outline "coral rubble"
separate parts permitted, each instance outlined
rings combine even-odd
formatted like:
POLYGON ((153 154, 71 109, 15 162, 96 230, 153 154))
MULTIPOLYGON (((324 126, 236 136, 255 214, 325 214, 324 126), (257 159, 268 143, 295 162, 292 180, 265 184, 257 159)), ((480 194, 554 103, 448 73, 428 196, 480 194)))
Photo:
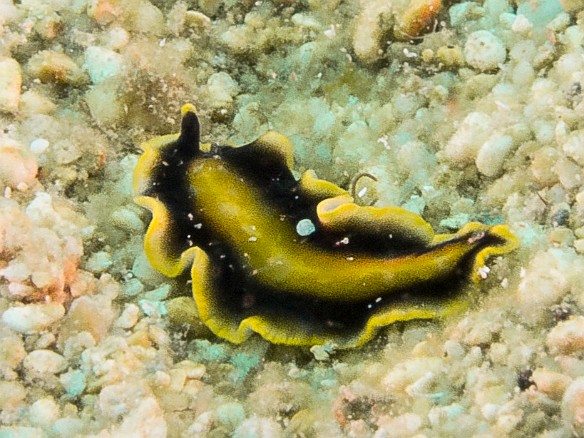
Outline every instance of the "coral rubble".
POLYGON ((362 437, 405 436, 584 436, 584 289, 584 137, 583 133, 584 7, 582 0, 368 1, 347 0, 199 1, 122 0, 0 0, 0 436, 61 436, 339 436, 362 437), (142 236, 150 217, 132 202, 131 175, 139 155, 137 145, 149 138, 178 131, 180 106, 195 101, 203 125, 202 142, 244 144, 273 128, 293 142, 298 172, 313 168, 320 176, 348 190, 354 177, 364 172, 374 178, 358 178, 354 188, 357 204, 399 205, 423 217, 440 233, 449 233, 466 222, 507 223, 522 241, 521 249, 481 270, 476 301, 466 313, 436 322, 410 321, 389 326, 365 347, 341 352, 331 344, 310 348, 273 346, 254 336, 238 346, 219 340, 202 325, 171 326, 167 306, 191 288, 186 278, 165 279, 150 266, 142 250, 142 236))

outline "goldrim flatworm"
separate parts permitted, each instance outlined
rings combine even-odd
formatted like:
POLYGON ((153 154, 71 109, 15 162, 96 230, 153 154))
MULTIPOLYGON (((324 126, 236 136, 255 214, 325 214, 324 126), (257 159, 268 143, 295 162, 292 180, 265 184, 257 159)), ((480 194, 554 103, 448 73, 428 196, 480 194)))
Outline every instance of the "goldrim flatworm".
MULTIPOLYGON (((329 342, 343 348, 358 346, 370 340, 380 328, 396 321, 442 317, 465 308, 469 300, 463 289, 469 279, 477 281, 487 257, 508 253, 518 246, 518 240, 505 225, 490 226, 475 222, 468 223, 455 234, 434 234, 432 227, 419 216, 402 208, 357 206, 348 192, 334 184, 317 178, 313 171, 306 171, 298 181, 293 175, 292 145, 283 135, 271 131, 249 144, 238 147, 201 144, 199 119, 192 104, 183 106, 181 133, 156 138, 146 143, 134 175, 136 202, 153 213, 145 238, 145 252, 153 267, 168 277, 178 276, 191 266, 193 302, 200 319, 215 335, 239 344, 255 332, 274 344, 311 345, 329 342)), ((174 311, 169 315, 176 320, 194 312, 174 311)))

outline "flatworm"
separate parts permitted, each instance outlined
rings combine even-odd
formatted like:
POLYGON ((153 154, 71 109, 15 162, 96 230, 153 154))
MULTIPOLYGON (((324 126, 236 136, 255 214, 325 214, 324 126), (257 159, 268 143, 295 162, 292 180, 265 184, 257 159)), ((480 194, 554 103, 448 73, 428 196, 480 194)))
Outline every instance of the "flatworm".
POLYGON ((332 183, 318 179, 313 171, 306 171, 298 181, 292 174, 292 144, 278 132, 269 132, 247 145, 238 147, 200 144, 200 124, 193 105, 183 106, 181 133, 156 138, 146 143, 134 174, 135 201, 152 212, 152 219, 145 237, 145 252, 153 267, 168 277, 178 276, 190 266, 194 301, 200 319, 213 333, 234 343, 241 343, 254 332, 274 343, 293 345, 335 344, 340 348, 358 346, 370 340, 380 328, 396 321, 442 317, 465 308, 469 300, 461 292, 468 279, 477 280, 487 257, 508 253, 518 246, 518 240, 505 225, 487 226, 473 221, 454 234, 435 234, 429 224, 416 214, 397 207, 357 206, 348 192, 332 183))

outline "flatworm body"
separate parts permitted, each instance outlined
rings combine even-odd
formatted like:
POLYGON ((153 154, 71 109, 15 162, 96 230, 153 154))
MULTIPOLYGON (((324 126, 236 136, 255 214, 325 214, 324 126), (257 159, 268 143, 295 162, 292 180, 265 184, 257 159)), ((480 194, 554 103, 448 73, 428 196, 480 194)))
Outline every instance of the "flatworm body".
POLYGON ((154 268, 170 277, 181 275, 190 265, 194 301, 201 321, 215 334, 234 343, 243 342, 254 331, 271 342, 292 345, 310 345, 331 342, 342 348, 357 346, 371 339, 380 328, 396 321, 441 317, 465 308, 468 301, 460 291, 469 278, 478 280, 480 268, 489 256, 507 253, 517 247, 518 241, 505 225, 488 226, 470 222, 455 234, 435 235, 430 225, 417 215, 397 207, 365 207, 356 205, 348 192, 308 171, 297 181, 292 174, 292 145, 281 133, 269 132, 250 144, 239 147, 200 144, 200 126, 193 105, 184 105, 181 133, 156 138, 146 143, 134 175, 136 202, 150 210, 153 216, 145 238, 145 252, 154 268))

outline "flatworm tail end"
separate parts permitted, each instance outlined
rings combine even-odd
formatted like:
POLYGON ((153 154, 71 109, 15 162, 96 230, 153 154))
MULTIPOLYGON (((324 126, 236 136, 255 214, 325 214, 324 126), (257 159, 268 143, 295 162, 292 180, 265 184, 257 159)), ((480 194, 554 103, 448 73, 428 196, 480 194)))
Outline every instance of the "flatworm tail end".
POLYGON ((488 227, 482 224, 473 222, 465 225, 459 232, 459 234, 471 232, 480 237, 485 238, 490 242, 478 252, 475 258, 471 274, 471 278, 474 282, 478 282, 482 278, 481 274, 481 270, 485 265, 486 260, 491 257, 509 253, 519 247, 520 243, 519 238, 512 233, 507 225, 496 225, 488 227), (482 228, 487 230, 481 231, 482 228))
MULTIPOLYGON (((499 225, 489 226, 474 221, 463 226, 457 233, 449 235, 437 235, 434 244, 439 244, 451 239, 455 240, 466 237, 469 248, 476 245, 478 251, 474 253, 470 274, 471 281, 477 282, 482 278, 481 273, 486 261, 491 257, 506 254, 516 249, 520 244, 519 239, 512 233, 507 225, 499 225)), ((359 346, 371 340, 380 329, 394 322, 421 319, 443 318, 461 313, 469 307, 471 301, 457 296, 440 301, 428 301, 424 303, 413 303, 401 305, 397 304, 375 313, 368 320, 364 328, 354 339, 351 346, 359 346)))

